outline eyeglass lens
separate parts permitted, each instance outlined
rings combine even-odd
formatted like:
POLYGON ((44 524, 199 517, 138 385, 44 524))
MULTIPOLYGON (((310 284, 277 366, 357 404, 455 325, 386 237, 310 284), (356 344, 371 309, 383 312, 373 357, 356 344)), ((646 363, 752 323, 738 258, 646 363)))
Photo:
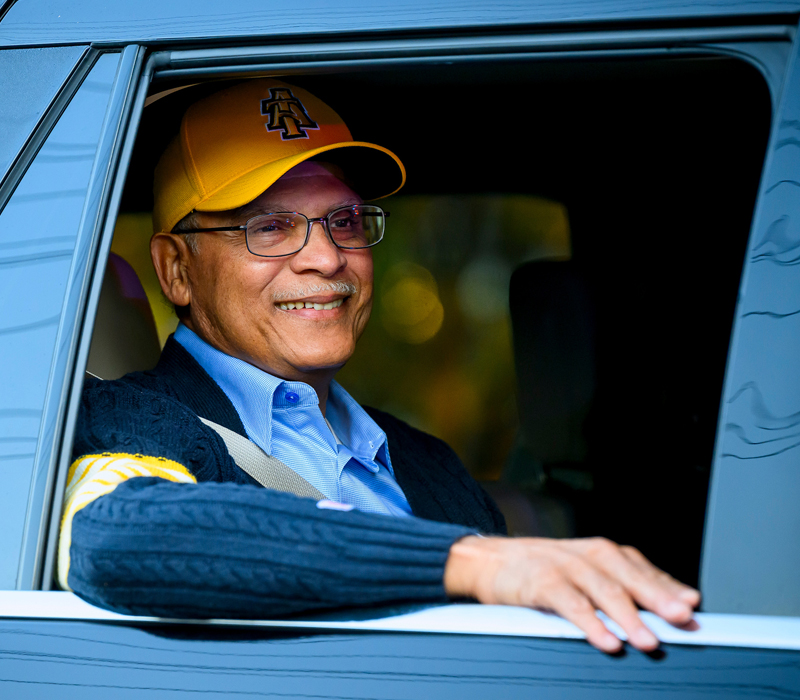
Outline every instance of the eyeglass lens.
MULTIPOLYGON (((264 256, 277 256, 288 255, 298 251, 303 247, 309 225, 309 219, 300 213, 277 213, 258 216, 249 221, 246 230, 247 244, 251 253, 264 256)), ((385 224, 384 212, 378 207, 367 205, 359 205, 335 210, 327 215, 328 230, 333 241, 338 247, 350 249, 366 248, 382 240, 385 224)))

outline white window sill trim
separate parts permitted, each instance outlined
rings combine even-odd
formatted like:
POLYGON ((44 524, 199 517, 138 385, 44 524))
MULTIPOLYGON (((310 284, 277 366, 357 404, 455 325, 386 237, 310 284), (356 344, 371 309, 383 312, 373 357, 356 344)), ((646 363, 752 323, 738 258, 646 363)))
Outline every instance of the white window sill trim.
MULTIPOLYGON (((570 623, 554 615, 517 607, 456 604, 410 609, 346 611, 300 619, 249 620, 169 620, 162 618, 126 616, 95 607, 68 592, 0 591, 0 619, 23 619, 89 621, 135 625, 171 622, 184 624, 274 628, 279 629, 404 632, 582 639, 584 635, 570 623)), ((695 616, 700 628, 694 632, 675 628, 650 613, 642 613, 643 620, 664 643, 684 645, 703 645, 800 650, 800 618, 699 613, 695 616)), ((622 633, 613 623, 608 623, 612 630, 622 633)))

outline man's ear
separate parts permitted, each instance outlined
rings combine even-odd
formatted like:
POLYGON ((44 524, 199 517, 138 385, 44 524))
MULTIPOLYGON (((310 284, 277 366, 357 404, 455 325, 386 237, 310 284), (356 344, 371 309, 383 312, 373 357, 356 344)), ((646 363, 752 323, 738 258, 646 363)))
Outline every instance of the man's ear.
POLYGON ((191 260, 192 253, 182 236, 168 233, 157 233, 151 238, 150 245, 151 258, 163 292, 169 301, 177 307, 188 306, 191 302, 191 285, 189 279, 188 270, 191 260))

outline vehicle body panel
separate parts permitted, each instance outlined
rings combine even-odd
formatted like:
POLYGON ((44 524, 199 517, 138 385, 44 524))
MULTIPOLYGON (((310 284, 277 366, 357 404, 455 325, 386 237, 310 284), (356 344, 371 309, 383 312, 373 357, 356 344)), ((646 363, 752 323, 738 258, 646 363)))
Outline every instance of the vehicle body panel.
POLYGON ((702 586, 705 595, 704 610, 745 613, 800 615, 800 597, 796 583, 800 580, 800 483, 798 426, 800 422, 800 333, 800 101, 800 57, 796 41, 780 105, 774 118, 742 280, 728 363, 712 475, 704 543, 702 586))
POLYGON ((344 611, 314 617, 247 621, 186 621, 131 617, 95 608, 69 593, 0 592, 0 691, 13 698, 50 697, 55 689, 65 698, 106 697, 109 691, 126 698, 157 690, 159 697, 223 696, 388 698, 409 697, 523 698, 535 691, 538 697, 602 698, 635 697, 794 697, 800 686, 800 618, 698 614, 699 631, 681 631, 645 612, 645 620, 665 642, 657 654, 646 655, 632 651, 610 658, 581 643, 582 633, 557 616, 502 606, 457 605, 344 611))
POLYGON ((175 624, 136 627, 30 620, 1 620, 0 625, 0 692, 6 697, 79 699, 140 697, 144 691, 165 698, 181 697, 382 698, 653 698, 779 697, 795 697, 800 680, 797 651, 669 645, 653 656, 631 651, 619 656, 602 655, 581 641, 541 638, 377 632, 333 632, 196 627, 175 624))
POLYGON ((403 0, 399 2, 369 2, 350 0, 333 4, 320 0, 302 0, 278 9, 257 0, 233 0, 223 5, 212 0, 146 0, 136 3, 99 3, 94 0, 77 0, 67 4, 53 0, 17 0, 8 11, 0 26, 0 46, 97 42, 105 43, 156 42, 171 40, 213 40, 223 37, 231 38, 260 36, 271 41, 285 37, 367 32, 372 33, 455 30, 479 27, 511 28, 535 25, 616 22, 714 19, 717 23, 737 21, 749 16, 790 15, 800 12, 798 0, 779 0, 687 3, 682 0, 652 0, 648 2, 601 0, 567 0, 557 3, 546 0, 518 0, 488 5, 478 0, 451 0, 433 5, 422 0, 403 0))
POLYGON ((17 581, 17 565, 25 536, 23 522, 39 533, 42 528, 29 501, 35 492, 36 465, 43 462, 48 473, 52 460, 44 453, 55 444, 58 409, 48 408, 49 399, 61 400, 63 377, 57 376, 61 323, 74 324, 76 312, 65 308, 76 249, 80 268, 89 262, 80 235, 102 127, 119 62, 119 53, 99 57, 77 97, 73 99, 46 140, 0 215, 0 239, 3 245, 0 281, 3 299, 19 299, 16 304, 4 304, 0 324, 3 331, 0 368, 0 409, 8 424, 16 422, 17 438, 34 439, 28 450, 8 453, 3 462, 8 497, 4 517, 9 521, 3 536, 1 587, 13 587, 17 581))
MULTIPOLYGON (((226 627, 248 629, 346 631, 401 632, 582 639, 586 636, 571 623, 555 615, 536 610, 504 606, 455 604, 429 606, 420 605, 383 608, 353 609, 267 620, 184 620, 180 621, 197 629, 204 627, 226 627)), ((787 617, 698 613, 695 624, 689 629, 676 628, 652 613, 642 612, 644 621, 664 642, 677 645, 742 647, 800 651, 800 617, 787 617)), ((0 591, 0 618, 41 619, 96 622, 117 625, 147 626, 167 622, 162 618, 130 616, 98 608, 67 592, 0 591)), ((601 617, 623 638, 625 633, 601 612, 601 617)))

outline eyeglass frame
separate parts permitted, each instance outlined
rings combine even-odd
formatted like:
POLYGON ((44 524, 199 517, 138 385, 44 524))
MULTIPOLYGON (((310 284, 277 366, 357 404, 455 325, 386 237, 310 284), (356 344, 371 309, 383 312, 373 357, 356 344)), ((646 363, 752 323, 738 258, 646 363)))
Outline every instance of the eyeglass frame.
MULTIPOLYGON (((299 212, 268 212, 251 217, 243 225, 224 227, 185 229, 171 232, 177 234, 185 234, 228 231, 244 231, 246 245, 249 252, 257 257, 274 258, 291 256, 299 252, 308 244, 313 223, 318 222, 322 225, 331 243, 338 248, 344 250, 362 250, 373 247, 382 241, 385 233, 385 225, 380 239, 365 246, 352 247, 339 245, 334 239, 331 233, 329 219, 334 214, 341 211, 350 210, 364 204, 339 207, 329 212, 324 217, 310 218, 299 212), (262 217, 284 215, 300 215, 307 220, 307 228, 304 240, 301 246, 295 251, 278 255, 266 255, 253 252, 250 246, 247 231, 251 222, 262 217)), ((369 212, 365 215, 382 216, 386 218, 391 214, 376 205, 366 205, 379 210, 379 212, 369 212)))

